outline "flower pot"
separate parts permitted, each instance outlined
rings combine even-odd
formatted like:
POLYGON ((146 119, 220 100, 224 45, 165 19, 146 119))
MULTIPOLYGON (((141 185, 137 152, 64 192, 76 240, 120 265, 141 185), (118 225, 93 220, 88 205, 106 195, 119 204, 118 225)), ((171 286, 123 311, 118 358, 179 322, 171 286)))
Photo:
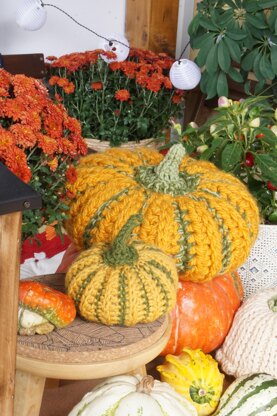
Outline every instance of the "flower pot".
MULTIPOLYGON (((121 145, 120 148, 125 149, 134 150, 138 148, 145 147, 155 149, 157 149, 162 146, 163 142, 153 138, 147 138, 149 139, 144 139, 137 142, 133 141, 130 141, 121 145)), ((102 141, 97 139, 87 138, 86 141, 88 148, 93 151, 101 153, 110 148, 111 148, 110 143, 109 141, 102 141)))
POLYGON ((262 224, 260 227, 258 237, 254 245, 246 262, 240 267, 239 272, 243 284, 245 293, 243 298, 246 298, 260 290, 265 288, 277 286, 277 225, 266 225, 262 224))

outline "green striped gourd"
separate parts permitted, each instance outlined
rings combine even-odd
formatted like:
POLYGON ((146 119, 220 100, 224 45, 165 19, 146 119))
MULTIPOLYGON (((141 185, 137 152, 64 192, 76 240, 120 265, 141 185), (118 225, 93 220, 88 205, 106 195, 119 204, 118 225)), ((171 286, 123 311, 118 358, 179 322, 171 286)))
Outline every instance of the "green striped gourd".
POLYGON ((277 380, 266 374, 260 373, 238 378, 230 385, 222 396, 220 400, 219 406, 214 416, 277 416, 277 380))
POLYGON ((211 280, 215 275, 227 273, 236 269, 245 261, 257 236, 259 221, 259 212, 256 202, 242 182, 233 176, 216 168, 212 163, 194 160, 186 156, 184 146, 176 143, 164 157, 156 151, 142 148, 136 151, 117 149, 111 149, 101 154, 93 154, 81 159, 77 169, 77 180, 68 186, 68 192, 72 197, 69 204, 68 219, 65 226, 77 249, 86 249, 98 242, 111 242, 132 215, 142 211, 143 220, 135 229, 138 239, 158 247, 174 259, 179 270, 184 270, 183 279, 197 282, 211 280))
POLYGON ((140 323, 152 322, 170 311, 175 306, 178 281, 178 275, 174 260, 159 249, 143 242, 133 240, 126 244, 132 230, 141 217, 136 215, 131 217, 112 244, 104 243, 98 243, 91 248, 82 252, 69 268, 65 280, 66 291, 74 301, 80 315, 89 321, 98 322, 108 325, 119 325, 130 326, 140 323))
POLYGON ((149 375, 144 377, 140 376, 123 375, 112 377, 97 386, 90 392, 86 394, 83 398, 72 410, 68 416, 153 416, 197 416, 197 412, 191 403, 174 390, 171 386, 166 383, 155 380, 149 375))

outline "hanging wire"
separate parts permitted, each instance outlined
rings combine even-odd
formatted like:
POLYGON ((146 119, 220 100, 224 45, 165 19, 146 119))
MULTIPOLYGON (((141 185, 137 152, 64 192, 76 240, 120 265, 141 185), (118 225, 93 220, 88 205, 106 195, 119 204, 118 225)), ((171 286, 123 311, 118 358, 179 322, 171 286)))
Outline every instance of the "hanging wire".
POLYGON ((188 41, 180 55, 178 59, 176 60, 180 61, 182 57, 190 43, 190 41, 188 41))
MULTIPOLYGON (((92 33, 98 37, 103 39, 109 42, 109 46, 112 46, 112 40, 107 38, 106 37, 99 34, 93 30, 88 27, 84 25, 79 22, 69 14, 62 9, 55 5, 47 3, 43 3, 41 0, 41 4, 44 8, 44 6, 52 7, 58 10, 64 14, 68 17, 74 22, 81 27, 87 30, 92 33)), ((125 43, 120 41, 116 39, 113 39, 113 40, 122 45, 130 49, 129 45, 125 44, 125 43)))

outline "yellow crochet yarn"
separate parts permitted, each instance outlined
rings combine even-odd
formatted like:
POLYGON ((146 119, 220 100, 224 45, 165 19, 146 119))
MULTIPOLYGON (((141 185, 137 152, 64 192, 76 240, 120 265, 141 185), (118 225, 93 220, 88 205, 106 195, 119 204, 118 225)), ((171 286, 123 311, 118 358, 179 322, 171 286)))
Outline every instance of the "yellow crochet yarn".
POLYGON ((177 269, 173 259, 157 248, 135 240, 126 246, 126 241, 129 237, 129 233, 139 216, 133 216, 123 228, 116 239, 112 244, 99 243, 87 250, 82 252, 69 269, 66 275, 65 284, 68 293, 74 300, 79 314, 89 321, 99 322, 108 325, 121 325, 130 326, 140 323, 152 322, 170 311, 175 306, 178 281, 177 269))
POLYGON ((148 149, 141 149, 135 152, 116 148, 101 154, 93 154, 82 159, 77 169, 77 181, 67 186, 75 196, 69 206, 69 219, 66 225, 67 230, 77 247, 88 248, 95 242, 111 242, 131 215, 142 212, 143 216, 142 222, 134 231, 139 239, 156 246, 174 257, 178 269, 183 271, 185 280, 202 281, 208 280, 219 274, 230 272, 238 268, 246 259, 257 236, 259 221, 259 214, 257 204, 243 183, 233 176, 217 169, 213 164, 205 161, 198 161, 185 157, 183 145, 174 145, 164 158, 156 151, 148 149))

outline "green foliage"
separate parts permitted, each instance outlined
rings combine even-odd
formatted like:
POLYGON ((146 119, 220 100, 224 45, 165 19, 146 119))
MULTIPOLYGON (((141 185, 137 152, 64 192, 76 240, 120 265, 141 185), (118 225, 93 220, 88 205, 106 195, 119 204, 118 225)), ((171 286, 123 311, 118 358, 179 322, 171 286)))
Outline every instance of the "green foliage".
MULTIPOLYGON (((228 79, 230 78, 238 84, 244 84, 246 94, 250 93, 248 80, 250 72, 254 74, 258 81, 255 94, 259 93, 264 90, 267 84, 277 85, 277 1, 253 0, 203 0, 197 4, 197 13, 191 22, 189 28, 190 43, 192 48, 198 51, 195 61, 202 69, 204 80, 199 86, 208 99, 218 96, 228 96, 228 79)), ((270 93, 276 96, 276 91, 273 87, 270 93)))
POLYGON ((104 51, 98 50, 82 53, 76 53, 63 56, 53 61, 49 66, 48 84, 51 95, 62 102, 70 115, 77 118, 81 123, 83 137, 109 141, 112 147, 130 141, 137 141, 147 138, 160 138, 169 124, 170 118, 178 114, 182 108, 182 98, 183 92, 175 89, 169 79, 169 71, 174 60, 165 54, 156 54, 150 51, 131 48, 127 61, 110 63, 102 58, 104 51))
POLYGON ((261 216, 264 222, 277 223, 277 110, 267 97, 260 96, 252 97, 239 101, 233 101, 223 97, 219 101, 220 107, 215 108, 216 114, 210 118, 200 128, 194 123, 190 123, 182 133, 177 125, 178 137, 186 148, 188 153, 199 159, 212 161, 217 167, 233 174, 243 181, 260 205, 261 216))

